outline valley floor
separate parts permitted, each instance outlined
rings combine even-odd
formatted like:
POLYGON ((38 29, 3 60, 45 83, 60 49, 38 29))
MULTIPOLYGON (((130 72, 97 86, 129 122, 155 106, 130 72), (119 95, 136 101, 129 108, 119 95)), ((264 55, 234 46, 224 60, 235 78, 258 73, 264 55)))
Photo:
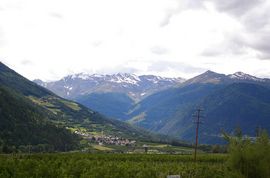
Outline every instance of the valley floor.
POLYGON ((194 163, 192 155, 170 155, 148 154, 105 154, 103 153, 99 154, 77 153, 54 153, 50 154, 35 154, 29 155, 25 154, 9 155, 0 155, 0 178, 14 177, 18 178, 33 177, 39 178, 46 177, 55 178, 53 177, 78 178, 80 177, 85 178, 164 178, 168 175, 180 175, 184 178, 197 178, 226 177, 226 168, 225 163, 228 155, 216 154, 203 154, 199 155, 197 163, 194 163))

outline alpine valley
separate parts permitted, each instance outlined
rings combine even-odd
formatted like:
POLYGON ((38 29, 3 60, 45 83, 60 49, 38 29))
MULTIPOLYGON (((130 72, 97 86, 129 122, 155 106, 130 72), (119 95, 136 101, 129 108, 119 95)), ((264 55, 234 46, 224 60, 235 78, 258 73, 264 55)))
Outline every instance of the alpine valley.
POLYGON ((95 74, 91 75, 83 73, 68 76, 58 81, 50 82, 44 82, 40 80, 34 80, 40 85, 67 99, 71 99, 100 112, 109 117, 124 121, 158 133, 175 136, 182 139, 191 141, 194 140, 194 135, 195 127, 192 116, 195 112, 197 108, 203 108, 203 113, 202 124, 200 128, 200 143, 222 143, 223 139, 221 135, 223 131, 229 133, 233 132, 235 128, 240 127, 243 133, 251 136, 255 136, 255 130, 259 128, 270 131, 270 79, 259 78, 240 72, 228 75, 221 74, 210 71, 206 72, 188 80, 180 78, 165 78, 151 75, 137 76, 132 74, 99 75, 95 74))
POLYGON ((24 152, 32 147, 31 150, 35 149, 46 152, 53 151, 66 151, 80 149, 82 138, 86 133, 92 135, 100 134, 116 136, 126 139, 132 139, 144 141, 162 140, 162 136, 152 134, 142 129, 130 125, 120 121, 109 119, 95 111, 91 110, 80 104, 60 97, 50 91, 23 77, 2 63, 0 61, 0 146, 2 151, 6 153, 15 151, 13 149, 19 150, 24 152))

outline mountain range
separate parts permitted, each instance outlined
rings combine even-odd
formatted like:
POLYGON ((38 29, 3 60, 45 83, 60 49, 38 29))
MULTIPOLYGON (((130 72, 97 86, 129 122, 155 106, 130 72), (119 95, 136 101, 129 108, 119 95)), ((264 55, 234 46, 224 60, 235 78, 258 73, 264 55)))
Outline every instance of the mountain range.
POLYGON ((240 72, 229 75, 220 74, 210 71, 208 71, 200 75, 186 81, 179 86, 175 88, 168 89, 154 94, 137 103, 129 114, 130 122, 153 131, 165 134, 174 135, 187 140, 193 140, 195 128, 192 117, 197 108, 204 108, 203 112, 204 118, 202 118, 203 123, 201 126, 201 141, 204 143, 218 143, 222 142, 221 133, 223 131, 231 133, 236 127, 240 127, 243 131, 243 133, 254 136, 256 128, 263 128, 270 131, 270 84, 269 79, 262 79, 240 72))
POLYGON ((86 106, 104 114, 110 117, 115 118, 122 120, 127 119, 127 114, 134 104, 135 103, 152 94, 157 92, 177 85, 185 81, 185 79, 181 78, 167 78, 158 76, 150 75, 146 75, 138 76, 134 74, 121 73, 110 75, 91 74, 81 73, 70 75, 65 77, 58 81, 48 82, 44 82, 40 80, 34 80, 34 82, 50 90, 60 96, 69 99, 76 101, 86 106))
POLYGON ((48 82, 44 82, 38 79, 33 81, 36 83, 52 91, 62 97, 72 99, 91 94, 92 93, 106 93, 113 92, 124 93, 133 100, 137 101, 150 95, 156 92, 164 89, 169 88, 186 80, 182 78, 167 78, 158 76, 150 75, 146 75, 138 76, 134 74, 122 73, 115 74, 111 75, 106 75, 94 74, 92 75, 84 73, 79 73, 77 74, 69 75, 65 77, 58 81, 48 82))
POLYGON ((198 107, 204 108, 203 114, 205 117, 201 120, 205 123, 201 125, 200 134, 202 143, 218 143, 222 142, 221 131, 231 132, 237 127, 242 128, 244 134, 254 136, 256 128, 260 127, 270 131, 270 79, 259 78, 242 72, 238 72, 228 75, 221 74, 210 71, 206 72, 188 80, 184 80, 180 78, 174 79, 151 76, 151 79, 143 80, 144 76, 137 76, 130 74, 102 75, 104 76, 90 75, 83 75, 79 74, 66 77, 59 81, 46 83, 38 81, 40 85, 44 86, 58 94, 66 92, 65 88, 72 91, 74 87, 79 89, 74 90, 76 94, 70 94, 70 96, 63 96, 74 100, 90 108, 92 108, 106 115, 147 129, 159 133, 177 136, 182 139, 190 140, 194 140, 194 126, 192 116, 198 107), (111 79, 117 76, 119 77, 117 80, 111 79), (86 87, 94 85, 96 83, 95 87, 86 87), (139 90, 133 88, 144 88, 139 90))
POLYGON ((78 148, 81 138, 71 130, 83 129, 90 133, 103 133, 107 135, 114 135, 125 138, 132 138, 138 140, 152 140, 156 138, 156 135, 152 135, 144 130, 129 125, 120 121, 109 119, 95 111, 91 110, 80 104, 72 101, 61 98, 52 92, 30 81, 17 73, 0 62, 0 148, 13 148, 25 147, 28 145, 43 147, 47 149, 59 151, 72 150, 78 148))

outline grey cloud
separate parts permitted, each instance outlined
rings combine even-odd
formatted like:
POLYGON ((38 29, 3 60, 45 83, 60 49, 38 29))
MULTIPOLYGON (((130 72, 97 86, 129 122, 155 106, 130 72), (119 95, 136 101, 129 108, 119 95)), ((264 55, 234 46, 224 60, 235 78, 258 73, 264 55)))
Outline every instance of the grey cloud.
POLYGON ((231 15, 243 25, 244 29, 240 31, 235 32, 234 34, 230 34, 225 36, 225 41, 221 44, 207 48, 202 54, 204 56, 216 56, 224 54, 240 54, 244 53, 246 49, 252 49, 258 52, 257 59, 270 59, 270 42, 269 44, 270 36, 270 4, 263 0, 229 0, 223 1, 215 0, 214 3, 217 9, 218 10, 231 15))
POLYGON ((164 27, 168 25, 170 22, 172 17, 175 15, 179 14, 182 10, 181 6, 179 6, 174 9, 167 10, 164 17, 160 23, 160 27, 164 27))
POLYGON ((269 33, 265 34, 260 34, 256 35, 256 40, 252 40, 249 42, 249 46, 258 51, 259 53, 257 57, 260 59, 266 59, 270 60, 270 42, 269 44, 270 38, 270 30, 269 33))
POLYGON ((252 9, 264 2, 266 0, 227 0, 223 1, 219 0, 215 0, 213 1, 217 9, 220 11, 226 12, 237 16, 240 16, 247 13, 252 9))
POLYGON ((247 29, 252 32, 260 30, 264 28, 269 24, 270 20, 270 7, 265 7, 265 9, 260 8, 260 9, 254 11, 247 14, 243 17, 242 16, 241 22, 245 25, 246 29, 247 29))
POLYGON ((160 27, 164 27, 168 25, 173 17, 174 16, 182 12, 183 10, 188 9, 192 9, 203 8, 203 1, 201 0, 176 0, 178 4, 175 8, 169 9, 168 8, 163 19, 161 20, 160 27))
POLYGON ((99 40, 95 41, 92 43, 93 48, 94 47, 98 47, 103 44, 103 41, 99 40))
POLYGON ((169 24, 171 19, 174 14, 175 14, 177 13, 173 11, 171 12, 167 12, 163 20, 161 21, 160 26, 160 27, 164 27, 168 25, 169 24))
POLYGON ((137 69, 136 68, 123 66, 121 66, 123 65, 112 68, 105 68, 95 71, 95 73, 106 74, 111 74, 120 73, 118 72, 123 73, 136 73, 140 71, 137 69))
POLYGON ((259 52, 258 58, 261 59, 269 59, 270 61, 270 42, 269 44, 270 36, 270 4, 268 3, 262 3, 262 4, 248 13, 240 19, 240 21, 245 27, 246 33, 245 31, 244 37, 245 35, 244 41, 243 43, 249 47, 259 52))
POLYGON ((214 57, 218 56, 222 54, 222 51, 219 49, 215 47, 208 47, 210 48, 206 48, 201 54, 203 56, 210 57, 214 57))
POLYGON ((201 55, 211 57, 230 54, 237 55, 245 53, 247 49, 251 49, 256 50, 259 54, 257 59, 270 59, 270 44, 269 42, 270 38, 268 34, 270 34, 270 4, 265 0, 227 0, 223 1, 219 0, 196 0, 192 1, 188 0, 178 0, 178 5, 173 9, 169 9, 166 13, 165 17, 162 21, 160 25, 162 27, 168 25, 173 17, 178 14, 187 9, 193 9, 204 8, 203 2, 212 2, 217 10, 232 16, 236 20, 243 25, 244 29, 241 31, 237 31, 232 34, 225 34, 225 40, 220 44, 206 48, 201 55))
MULTIPOLYGON (((266 0, 227 0, 223 1, 219 0, 191 0, 193 1, 187 0, 177 0, 178 4, 175 8, 171 9, 168 9, 165 14, 165 15, 160 24, 160 27, 163 27, 169 24, 172 18, 176 15, 187 9, 203 9, 204 7, 204 2, 212 2, 218 11, 230 14, 237 18, 243 17, 242 16, 250 13, 250 11, 261 6, 265 4, 266 0)), ((255 18, 257 19, 254 19, 254 23, 260 23, 264 24, 264 18, 259 19, 255 18)))
POLYGON ((206 48, 201 55, 204 56, 210 57, 214 57, 222 55, 226 55, 230 54, 235 55, 240 55, 246 53, 247 48, 248 49, 252 49, 258 52, 257 58, 260 59, 269 59, 270 61, 270 42, 269 44, 270 38, 270 33, 265 33, 267 34, 260 32, 256 33, 252 33, 242 32, 245 34, 242 36, 240 35, 236 37, 237 36, 231 37, 227 37, 226 41, 220 44, 206 48))
POLYGON ((152 53, 159 55, 163 55, 168 53, 170 51, 168 49, 160 46, 155 46, 150 49, 152 53))
POLYGON ((25 65, 33 65, 33 62, 29 60, 26 59, 20 62, 22 63, 20 64, 25 65))
POLYGON ((52 13, 51 11, 50 16, 54 18, 61 19, 63 18, 63 15, 59 13, 53 12, 52 13))
POLYGON ((243 38, 240 34, 239 36, 236 34, 224 34, 226 40, 219 44, 214 45, 207 48, 200 54, 203 56, 210 57, 214 57, 218 56, 231 54, 234 55, 240 55, 245 53, 245 50, 248 45, 246 44, 245 43, 243 38))
POLYGON ((206 70, 207 69, 195 67, 184 63, 178 62, 177 62, 159 61, 152 64, 148 67, 148 71, 163 72, 171 69, 179 71, 184 73, 191 74, 197 72, 202 72, 206 70))

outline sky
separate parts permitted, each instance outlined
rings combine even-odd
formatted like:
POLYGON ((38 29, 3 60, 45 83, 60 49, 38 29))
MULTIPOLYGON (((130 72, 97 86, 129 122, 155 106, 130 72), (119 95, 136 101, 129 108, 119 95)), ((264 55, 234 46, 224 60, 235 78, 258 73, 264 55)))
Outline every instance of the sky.
POLYGON ((220 73, 228 74, 240 71, 260 77, 270 77, 270 1, 264 0, 228 0, 224 1, 218 0, 0 0, 0 61, 7 65, 29 79, 41 79, 47 81, 57 80, 67 75, 82 72, 104 74, 122 73, 151 74, 167 77, 176 77, 191 78, 207 70, 211 70, 220 73))

